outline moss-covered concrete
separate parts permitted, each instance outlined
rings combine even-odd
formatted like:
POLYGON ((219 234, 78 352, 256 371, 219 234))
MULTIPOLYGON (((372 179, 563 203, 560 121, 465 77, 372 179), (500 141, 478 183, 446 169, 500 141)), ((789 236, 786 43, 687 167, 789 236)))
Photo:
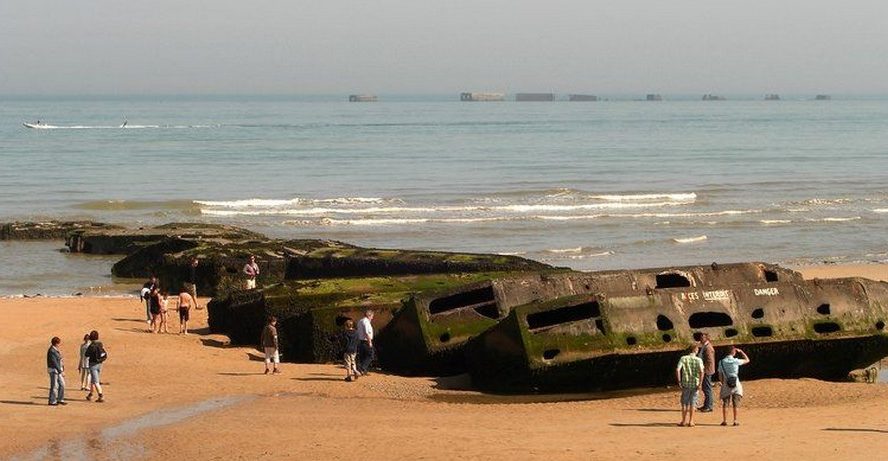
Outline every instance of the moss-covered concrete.
MULTIPOLYGON (((503 274, 482 272, 463 274, 436 274, 300 280, 288 281, 250 292, 234 292, 223 298, 216 298, 209 305, 210 326, 213 331, 228 335, 234 344, 257 344, 264 318, 273 315, 279 319, 281 348, 285 361, 324 362, 338 360, 340 353, 338 341, 342 323, 346 317, 357 321, 365 309, 374 309, 377 313, 373 323, 378 333, 382 335, 393 315, 401 309, 404 301, 414 293, 434 289, 444 289, 494 278, 503 274)), ((382 356, 386 355, 386 349, 380 345, 378 353, 382 356)))
POLYGON ((50 220, 52 221, 32 222, 20 222, 0 223, 0 241, 7 240, 64 240, 72 231, 112 231, 124 229, 122 227, 109 224, 90 221, 66 221, 50 220))
POLYGON ((716 345, 742 344, 745 350, 760 354, 743 374, 749 377, 791 377, 806 376, 828 379, 843 379, 851 370, 868 365, 888 354, 888 336, 884 334, 888 284, 857 278, 833 280, 801 281, 794 277, 732 283, 720 285, 706 283, 692 274, 691 286, 632 290, 607 290, 515 307, 507 318, 475 339, 467 349, 470 370, 477 385, 492 390, 549 391, 607 389, 636 386, 659 385, 670 381, 669 369, 697 331, 708 332, 716 345), (830 358, 821 362, 816 355, 826 351, 841 353, 841 359, 830 358), (596 306, 581 313, 577 306, 592 306, 596 306))
POLYGON ((237 227, 217 224, 195 223, 171 223, 158 226, 132 229, 118 227, 98 229, 93 228, 77 229, 67 234, 66 245, 70 251, 76 253, 107 254, 129 255, 144 247, 172 238, 177 238, 187 240, 216 240, 226 242, 258 240, 265 240, 265 236, 237 227))

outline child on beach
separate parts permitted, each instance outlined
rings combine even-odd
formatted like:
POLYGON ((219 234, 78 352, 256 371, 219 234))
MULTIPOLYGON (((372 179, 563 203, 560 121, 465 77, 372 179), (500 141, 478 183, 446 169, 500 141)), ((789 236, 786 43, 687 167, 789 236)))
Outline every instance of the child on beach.
POLYGON ((342 338, 344 362, 346 370, 346 376, 345 381, 351 382, 357 379, 359 375, 357 371, 357 363, 358 335, 353 320, 347 319, 344 324, 344 328, 342 338))
POLYGON ((80 358, 78 367, 79 373, 80 371, 81 386, 80 390, 89 390, 90 384, 90 380, 88 360, 86 353, 90 344, 90 338, 89 334, 85 334, 83 338, 83 342, 80 347, 80 358))
POLYGON ((190 292, 187 283, 183 288, 178 296, 178 308, 177 308, 179 316, 180 326, 179 334, 188 335, 188 328, 187 324, 190 317, 190 309, 197 306, 196 300, 190 292))
POLYGON ((160 327, 158 328, 158 332, 168 333, 168 311, 167 307, 168 303, 168 292, 163 292, 161 296, 160 303, 161 307, 160 320, 160 327))

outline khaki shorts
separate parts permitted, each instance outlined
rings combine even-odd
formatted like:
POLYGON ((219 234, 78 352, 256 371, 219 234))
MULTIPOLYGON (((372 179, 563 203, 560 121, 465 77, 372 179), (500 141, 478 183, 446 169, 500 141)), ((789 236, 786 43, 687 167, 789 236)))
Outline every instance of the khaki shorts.
POLYGON ((722 399, 723 405, 727 406, 731 404, 735 407, 740 407, 743 395, 739 394, 733 393, 728 396, 722 399))
POLYGON ((279 353, 277 348, 271 347, 264 347, 265 359, 265 363, 270 363, 279 364, 280 362, 279 353))
POLYGON ((251 290, 256 288, 256 279, 248 279, 246 280, 246 284, 245 286, 247 290, 251 290))

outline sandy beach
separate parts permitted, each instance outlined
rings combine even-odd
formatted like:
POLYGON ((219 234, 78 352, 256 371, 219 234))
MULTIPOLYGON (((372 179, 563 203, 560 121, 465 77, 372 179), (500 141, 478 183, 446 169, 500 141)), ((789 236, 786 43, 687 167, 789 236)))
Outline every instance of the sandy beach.
MULTIPOLYGON (((226 337, 208 334, 205 309, 192 316, 193 335, 147 334, 142 303, 130 298, 0 299, 0 357, 6 371, 0 375, 0 459, 400 459, 657 459, 711 455, 742 459, 875 459, 888 447, 888 384, 831 383, 813 380, 763 380, 746 382, 740 427, 720 427, 721 412, 699 415, 697 428, 679 428, 678 394, 672 388, 619 395, 493 396, 470 391, 466 377, 409 378, 377 373, 352 383, 343 382, 344 370, 336 365, 284 364, 282 376, 263 375, 259 351, 246 347, 228 347, 226 337), (79 386, 76 367, 80 337, 97 328, 110 356, 102 375, 107 402, 87 402, 79 386), (48 381, 43 359, 51 336, 60 336, 67 370, 67 407, 46 406, 48 381)), ((888 265, 833 266, 827 265, 799 269, 808 277, 837 277, 855 275, 888 281, 888 265)))

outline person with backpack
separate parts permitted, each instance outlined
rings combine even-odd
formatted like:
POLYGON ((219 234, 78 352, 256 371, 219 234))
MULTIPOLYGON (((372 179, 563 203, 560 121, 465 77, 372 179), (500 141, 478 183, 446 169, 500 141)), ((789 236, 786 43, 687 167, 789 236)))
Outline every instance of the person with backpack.
POLYGON ((723 420, 721 426, 727 426, 727 410, 729 403, 733 409, 733 426, 739 426, 738 411, 743 395, 743 389, 739 379, 739 367, 750 363, 750 359, 745 352, 732 345, 729 352, 719 363, 718 368, 719 379, 721 384, 720 397, 723 403, 723 420), (737 358, 738 353, 742 358, 737 358))
POLYGON ((99 334, 96 330, 92 330, 89 336, 91 342, 86 352, 86 356, 88 361, 90 378, 91 379, 90 390, 85 399, 91 401, 93 396, 94 389, 98 396, 97 402, 104 402, 103 390, 100 383, 100 377, 102 365, 107 358, 107 353, 104 348, 102 343, 99 339, 99 334))

